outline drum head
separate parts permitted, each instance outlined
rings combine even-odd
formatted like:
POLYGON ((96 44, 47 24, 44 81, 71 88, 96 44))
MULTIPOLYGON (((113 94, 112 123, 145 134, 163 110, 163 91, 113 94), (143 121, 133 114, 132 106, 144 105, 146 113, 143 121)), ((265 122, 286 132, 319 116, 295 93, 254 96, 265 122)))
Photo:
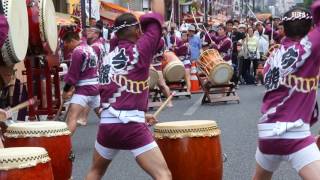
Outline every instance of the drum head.
POLYGON ((160 123, 156 124, 154 128, 155 136, 157 138, 173 138, 194 137, 208 137, 217 136, 221 133, 215 121, 205 120, 198 120, 194 121, 179 121, 160 123))
POLYGON ((17 63, 25 59, 28 47, 29 34, 28 23, 28 18, 27 7, 25 2, 22 3, 21 0, 2 0, 5 13, 9 26, 9 32, 8 37, 3 46, 1 50, 2 52, 3 59, 7 65, 11 65, 17 63))
POLYGON ((55 10, 52 0, 40 0, 39 6, 40 10, 40 28, 41 38, 43 42, 47 42, 51 51, 54 52, 56 51, 58 42, 58 35, 55 10))
POLYGON ((214 67, 210 73, 209 79, 212 84, 218 84, 216 85, 228 83, 232 77, 233 75, 233 71, 232 66, 226 63, 221 63, 214 67))
POLYGON ((159 76, 158 72, 154 69, 151 68, 149 71, 149 77, 150 75, 149 80, 149 87, 150 89, 154 89, 156 85, 158 80, 159 80, 159 76))
POLYGON ((52 121, 45 121, 41 122, 32 122, 16 123, 9 125, 6 132, 4 136, 9 138, 28 137, 53 137, 58 136, 69 135, 70 133, 66 124, 66 123, 62 122, 52 121))
POLYGON ((182 62, 180 61, 175 61, 168 63, 165 67, 163 71, 165 79, 169 82, 177 82, 183 79, 185 75, 185 68, 182 62))
POLYGON ((19 169, 33 167, 40 163, 46 163, 50 161, 50 159, 47 152, 44 148, 36 147, 18 147, 14 148, 8 148, 0 149, 0 161, 1 163, 0 170, 4 170, 19 169))

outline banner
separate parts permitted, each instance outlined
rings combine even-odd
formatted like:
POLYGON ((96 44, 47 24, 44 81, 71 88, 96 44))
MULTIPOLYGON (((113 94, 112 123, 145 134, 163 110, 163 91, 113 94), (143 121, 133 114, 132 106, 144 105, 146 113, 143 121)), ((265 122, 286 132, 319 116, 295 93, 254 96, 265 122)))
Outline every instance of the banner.
MULTIPOLYGON (((96 19, 97 21, 100 20, 100 2, 97 0, 91 0, 91 17, 96 19)), ((88 19, 89 17, 89 0, 86 0, 86 15, 88 19)))

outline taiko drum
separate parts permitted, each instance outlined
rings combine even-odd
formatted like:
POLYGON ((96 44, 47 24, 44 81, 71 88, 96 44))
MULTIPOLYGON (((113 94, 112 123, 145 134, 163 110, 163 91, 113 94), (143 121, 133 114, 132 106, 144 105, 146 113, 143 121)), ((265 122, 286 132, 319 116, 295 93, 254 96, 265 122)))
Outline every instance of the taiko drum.
POLYGON ((9 26, 9 32, 4 44, 1 48, 0 65, 12 66, 17 63, 23 61, 27 53, 28 45, 29 32, 28 25, 28 20, 27 9, 26 4, 21 2, 21 0, 1 0, 3 7, 5 16, 9 26))
POLYGON ((219 85, 221 84, 225 84, 229 82, 233 75, 233 69, 230 64, 226 63, 222 58, 217 50, 211 49, 204 51, 201 55, 199 60, 197 63, 197 65, 202 72, 206 75, 209 81, 213 84, 219 85))
POLYGON ((50 54, 55 52, 57 47, 58 41, 58 34, 56 20, 55 9, 52 0, 26 0, 28 10, 29 30, 29 54, 37 55, 42 54, 50 54))
POLYGON ((66 123, 62 122, 50 121, 45 121, 41 122, 34 122, 16 123, 9 125, 4 135, 5 139, 4 147, 42 147, 46 149, 52 161, 52 167, 55 180, 66 180, 70 179, 72 171, 72 161, 73 155, 71 151, 71 143, 70 132, 67 127, 66 123))
POLYGON ((3 180, 53 180, 53 174, 49 156, 47 152, 44 148, 34 147, 20 147, 18 148, 8 148, 0 149, 0 179, 3 180))
POLYGON ((155 124, 154 133, 155 138, 171 172, 174 180, 221 180, 222 178, 223 171, 222 152, 220 142, 220 131, 215 121, 201 120, 195 121, 182 121, 161 123, 155 124))
POLYGON ((169 82, 177 82, 181 81, 184 77, 185 73, 185 70, 184 65, 174 53, 170 51, 165 51, 163 57, 164 57, 163 60, 162 66, 164 78, 169 82))

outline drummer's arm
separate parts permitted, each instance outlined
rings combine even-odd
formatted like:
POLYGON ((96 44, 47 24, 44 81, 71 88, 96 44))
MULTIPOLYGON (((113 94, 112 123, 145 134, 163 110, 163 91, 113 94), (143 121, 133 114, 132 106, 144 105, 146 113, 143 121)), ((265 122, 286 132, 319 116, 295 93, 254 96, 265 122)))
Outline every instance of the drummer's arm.
MULTIPOLYGON (((0 121, 4 121, 8 119, 8 115, 6 111, 4 109, 0 109, 0 121)), ((0 127, 1 129, 1 125, 0 123, 0 127)))
POLYGON ((310 38, 307 38, 311 41, 312 45, 312 51, 316 51, 317 52, 320 45, 320 35, 319 37, 320 29, 320 0, 313 2, 312 8, 311 6, 313 20, 315 25, 314 29, 310 32, 309 31, 308 37, 310 38))
POLYGON ((151 8, 152 12, 160 14, 163 18, 165 14, 165 11, 164 0, 152 0, 151 4, 151 8))
MULTIPOLYGON (((140 59, 139 64, 145 67, 149 67, 150 64, 152 60, 152 56, 156 53, 157 47, 160 41, 162 33, 162 29, 163 17, 161 14, 157 13, 148 13, 140 17, 141 29, 142 27, 143 35, 139 39, 137 43, 137 46, 139 54, 140 59)), ((154 0, 153 3, 156 3, 163 2, 163 0, 154 0)), ((158 11, 157 9, 156 12, 158 11)))
POLYGON ((81 69, 84 59, 85 58, 83 53, 81 53, 78 51, 77 51, 72 54, 72 59, 70 67, 67 74, 65 76, 65 80, 64 78, 65 84, 63 91, 63 98, 65 99, 69 97, 72 93, 72 91, 79 80, 81 71, 81 69))

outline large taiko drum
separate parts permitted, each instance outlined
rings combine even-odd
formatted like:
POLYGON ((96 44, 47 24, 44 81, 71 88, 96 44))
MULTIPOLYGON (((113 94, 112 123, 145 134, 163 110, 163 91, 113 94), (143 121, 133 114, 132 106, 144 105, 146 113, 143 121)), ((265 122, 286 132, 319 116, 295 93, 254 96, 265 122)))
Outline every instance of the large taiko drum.
POLYGON ((70 179, 72 171, 72 158, 71 145, 70 132, 67 127, 66 123, 62 122, 48 121, 42 122, 36 122, 16 123, 9 125, 4 136, 5 140, 4 145, 6 147, 42 147, 46 149, 52 161, 52 167, 55 180, 66 180, 70 179))
POLYGON ((51 53, 56 51, 57 46, 58 42, 58 35, 56 19, 55 10, 52 0, 26 0, 27 8, 28 6, 29 28, 30 35, 29 42, 29 52, 34 55, 45 54, 51 53))
POLYGON ((149 89, 154 89, 156 86, 159 79, 159 75, 156 69, 152 67, 150 67, 149 72, 149 79, 148 81, 149 85, 149 89))
POLYGON ((53 174, 50 159, 47 152, 44 148, 34 147, 20 147, 18 148, 8 148, 0 149, 0 179, 3 180, 53 180, 53 174))
POLYGON ((229 82, 233 75, 233 70, 232 66, 224 61, 217 50, 211 49, 204 51, 201 55, 199 60, 197 64, 199 68, 207 77, 209 81, 213 84, 217 85, 224 84, 229 82))
POLYGON ((154 130, 154 135, 163 155, 172 174, 174 180, 222 180, 223 171, 222 152, 220 142, 220 132, 215 121, 201 120, 197 121, 182 121, 162 123, 156 124, 154 130))
POLYGON ((183 79, 185 75, 185 70, 184 65, 174 53, 170 51, 165 51, 163 56, 164 58, 162 63, 163 71, 164 78, 169 82, 177 82, 183 79))
POLYGON ((9 25, 9 33, 7 38, 1 50, 0 61, 4 62, 6 65, 10 66, 19 62, 23 61, 27 53, 28 45, 29 32, 28 27, 28 22, 27 9, 26 4, 21 2, 21 0, 1 0, 3 5, 5 15, 9 25))

